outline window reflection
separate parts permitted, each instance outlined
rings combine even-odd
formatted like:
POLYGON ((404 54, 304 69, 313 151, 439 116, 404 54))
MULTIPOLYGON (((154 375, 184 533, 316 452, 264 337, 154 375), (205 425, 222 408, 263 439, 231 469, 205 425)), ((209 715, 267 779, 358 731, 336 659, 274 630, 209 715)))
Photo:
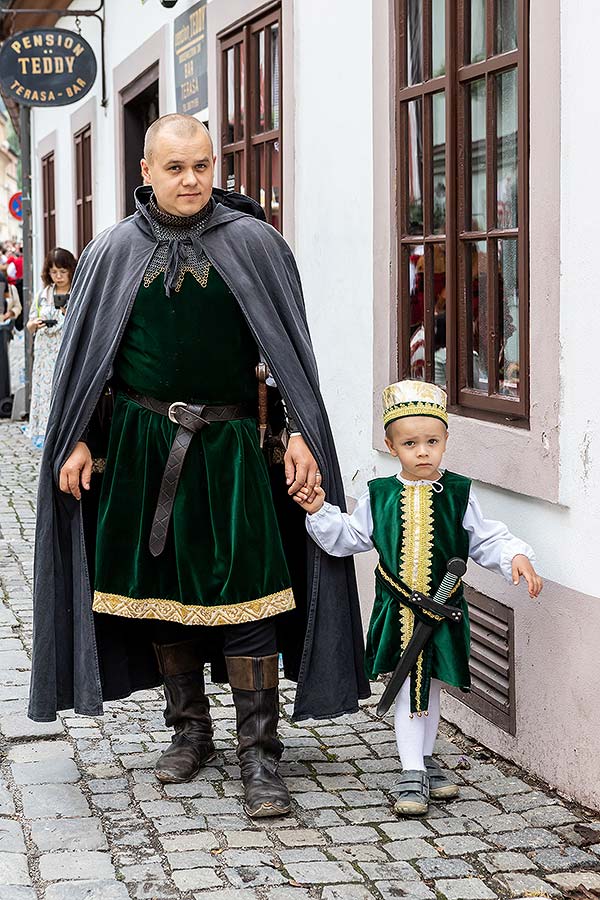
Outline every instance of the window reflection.
POLYGON ((409 257, 410 334, 410 365, 411 377, 417 380, 426 380, 426 361, 430 353, 426 343, 425 312, 425 290, 433 290, 433 315, 432 332, 433 338, 434 382, 443 387, 446 383, 446 260, 444 243, 439 243, 425 247, 421 244, 411 246, 409 257), (431 273, 431 255, 433 259, 433 284, 430 286, 426 277, 426 267, 431 273))
POLYGON ((474 231, 480 231, 485 229, 487 224, 486 192, 486 83, 484 78, 472 82, 469 87, 470 101, 470 148, 471 208, 468 220, 467 227, 474 231))
POLYGON ((226 53, 227 65, 227 142, 231 144, 234 140, 235 106, 235 80, 234 73, 235 69, 234 64, 234 48, 230 48, 226 53))
POLYGON ((516 69, 511 69, 497 76, 497 207, 498 228, 515 228, 518 224, 518 116, 517 73, 516 69))
POLYGON ((495 53, 501 53, 508 52, 517 48, 517 0, 495 0, 496 6, 496 23, 495 46, 495 53))
POLYGON ((498 245, 498 283, 497 292, 499 304, 500 343, 499 366, 499 393, 518 398, 520 375, 518 271, 518 253, 516 240, 499 240, 498 245))
POLYGON ((487 266, 487 246, 485 241, 479 241, 470 243, 467 255, 467 323, 472 322, 472 332, 467 341, 469 356, 467 363, 467 373, 469 386, 484 393, 488 393, 488 364, 487 349, 488 315, 487 266))
POLYGON ((408 82, 409 86, 423 81, 423 32, 422 28, 423 20, 423 0, 407 0, 407 11, 408 15, 407 26, 407 60, 408 82))
POLYGON ((279 28, 278 24, 274 24, 271 29, 271 125, 271 129, 279 129, 280 81, 279 52, 279 28))
POLYGON ((409 200, 408 217, 408 234, 423 234, 423 131, 422 98, 407 103, 408 125, 408 196, 409 200))
POLYGON ((446 113, 445 92, 435 93, 432 99, 433 125, 433 231, 436 234, 444 234, 446 227, 446 113))
POLYGON ((468 62, 473 63, 486 59, 486 0, 470 0, 470 54, 468 62))
POLYGON ((432 0, 432 77, 436 77, 444 75, 446 71, 446 31, 445 12, 446 0, 432 0))

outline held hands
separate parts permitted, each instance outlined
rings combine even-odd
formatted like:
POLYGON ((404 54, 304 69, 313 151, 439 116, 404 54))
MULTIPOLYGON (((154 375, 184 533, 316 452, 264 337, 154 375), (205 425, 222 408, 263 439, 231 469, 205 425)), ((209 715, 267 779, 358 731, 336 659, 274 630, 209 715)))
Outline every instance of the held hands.
POLYGON ((69 493, 77 500, 81 499, 80 483, 85 490, 89 490, 92 471, 92 457, 89 449, 86 443, 82 442, 78 442, 70 455, 60 470, 59 486, 61 491, 69 493))
POLYGON ((513 582, 516 586, 519 582, 522 575, 527 583, 529 594, 532 599, 537 598, 541 591, 543 586, 543 581, 536 572, 528 558, 522 554, 517 554, 512 561, 512 570, 513 582))
POLYGON ((321 475, 317 475, 317 483, 314 488, 312 501, 308 501, 308 492, 307 487, 302 488, 295 494, 293 499, 309 514, 313 514, 322 508, 325 500, 325 492, 320 485, 321 475))
POLYGON ((289 496, 294 496, 302 489, 306 489, 309 502, 313 500, 315 495, 314 491, 316 483, 320 484, 321 475, 318 471, 318 465, 306 443, 300 434, 290 437, 284 460, 286 481, 289 496))

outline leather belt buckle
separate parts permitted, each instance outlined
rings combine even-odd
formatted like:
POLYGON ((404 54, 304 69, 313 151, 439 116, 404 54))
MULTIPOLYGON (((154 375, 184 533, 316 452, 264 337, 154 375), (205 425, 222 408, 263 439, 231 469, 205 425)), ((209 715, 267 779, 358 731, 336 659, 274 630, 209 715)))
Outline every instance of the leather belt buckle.
POLYGON ((174 411, 177 408, 184 408, 188 405, 184 402, 178 401, 180 402, 175 402, 170 405, 168 409, 167 415, 170 421, 176 424, 179 424, 178 420, 175 418, 174 411))

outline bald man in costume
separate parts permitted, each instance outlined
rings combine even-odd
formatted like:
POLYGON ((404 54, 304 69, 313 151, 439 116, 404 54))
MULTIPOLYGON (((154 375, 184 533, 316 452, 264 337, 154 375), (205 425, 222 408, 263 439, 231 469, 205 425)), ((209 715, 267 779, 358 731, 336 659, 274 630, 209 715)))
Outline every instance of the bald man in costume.
POLYGON ((288 791, 276 768, 284 748, 278 737, 278 654, 282 652, 286 675, 298 681, 295 718, 350 713, 368 692, 362 665, 362 632, 352 563, 328 558, 305 537, 304 514, 291 498, 302 488, 311 495, 320 482, 342 504, 343 491, 329 425, 321 397, 297 268, 289 247, 250 198, 213 189, 215 157, 209 133, 194 117, 170 115, 156 121, 147 132, 135 215, 100 234, 83 252, 74 280, 40 477, 34 596, 34 652, 29 716, 39 721, 53 720, 57 709, 72 708, 84 714, 100 715, 102 703, 163 682, 166 696, 165 720, 174 738, 155 766, 161 782, 187 782, 214 756, 213 729, 204 681, 204 663, 212 662, 214 678, 230 681, 236 713, 238 749, 247 813, 254 817, 286 814, 291 806, 288 791), (268 366, 270 433, 287 432, 265 459, 257 429, 258 363, 268 366))

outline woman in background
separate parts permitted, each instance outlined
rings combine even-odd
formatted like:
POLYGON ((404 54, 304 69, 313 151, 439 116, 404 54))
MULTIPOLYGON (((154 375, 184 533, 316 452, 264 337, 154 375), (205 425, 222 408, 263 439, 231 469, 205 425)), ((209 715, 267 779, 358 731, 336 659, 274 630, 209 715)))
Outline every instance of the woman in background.
POLYGON ((53 374, 62 336, 67 300, 76 263, 76 259, 71 252, 62 248, 55 248, 48 253, 45 259, 41 276, 44 286, 31 307, 27 328, 33 337, 34 343, 33 351, 34 355, 29 422, 26 432, 34 447, 41 449, 44 441, 50 405, 53 374))

